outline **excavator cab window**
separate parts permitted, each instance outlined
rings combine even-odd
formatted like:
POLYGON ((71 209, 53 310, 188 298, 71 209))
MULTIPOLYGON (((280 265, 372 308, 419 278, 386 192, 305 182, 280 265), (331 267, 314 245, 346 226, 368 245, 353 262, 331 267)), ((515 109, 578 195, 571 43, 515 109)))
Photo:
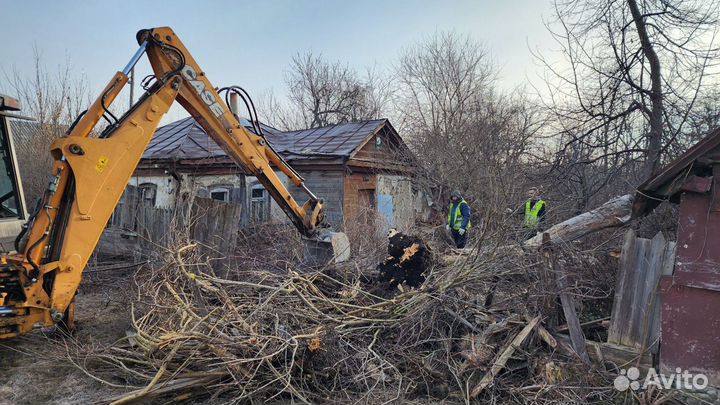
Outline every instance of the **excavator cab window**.
POLYGON ((9 219, 20 219, 23 215, 18 192, 17 181, 14 170, 13 161, 13 155, 10 148, 9 133, 9 122, 4 116, 0 115, 0 220, 9 219))

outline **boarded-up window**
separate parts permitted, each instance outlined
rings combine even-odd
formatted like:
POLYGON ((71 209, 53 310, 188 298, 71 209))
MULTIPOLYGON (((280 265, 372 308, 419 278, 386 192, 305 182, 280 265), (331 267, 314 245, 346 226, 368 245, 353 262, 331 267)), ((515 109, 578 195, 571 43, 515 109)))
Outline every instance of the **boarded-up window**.
POLYGON ((145 205, 150 207, 154 207, 156 202, 157 185, 153 183, 143 183, 138 186, 140 195, 140 199, 141 203, 145 205))

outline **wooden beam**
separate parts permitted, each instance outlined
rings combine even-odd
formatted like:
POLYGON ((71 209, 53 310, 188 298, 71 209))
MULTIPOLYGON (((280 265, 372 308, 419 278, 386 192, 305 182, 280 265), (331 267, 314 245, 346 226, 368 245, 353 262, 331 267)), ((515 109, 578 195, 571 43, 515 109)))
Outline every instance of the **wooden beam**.
POLYGON ((493 382, 494 378, 501 372, 509 359, 518 347, 522 345, 527 338, 540 321, 540 316, 537 316, 526 325, 505 348, 497 359, 493 364, 491 368, 484 376, 478 385, 474 387, 470 393, 470 398, 475 398, 489 385, 493 382))
POLYGON ((580 358, 585 364, 590 364, 590 360, 585 345, 585 339, 575 308, 575 302, 572 296, 564 291, 568 286, 566 282, 566 275, 560 274, 560 272, 556 272, 557 281, 560 292, 560 297, 564 314, 568 325, 573 348, 580 358))
POLYGON ((570 334, 573 349, 580 359, 586 364, 590 364, 590 360, 585 347, 585 338, 576 312, 574 299, 568 292, 567 275, 558 264, 554 253, 551 247, 548 233, 542 233, 543 240, 542 251, 546 267, 550 270, 550 273, 554 275, 563 310, 570 334))

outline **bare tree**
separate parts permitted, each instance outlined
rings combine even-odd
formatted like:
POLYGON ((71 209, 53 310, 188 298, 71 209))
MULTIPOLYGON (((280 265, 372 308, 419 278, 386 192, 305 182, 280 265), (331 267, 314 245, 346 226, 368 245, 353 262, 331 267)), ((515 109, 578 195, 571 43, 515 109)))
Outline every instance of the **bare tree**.
POLYGON ((581 149, 580 163, 588 164, 621 154, 623 159, 643 161, 643 176, 649 176, 658 170, 670 145, 681 135, 689 113, 693 107, 705 75, 719 51, 713 45, 719 3, 712 1, 639 0, 555 1, 556 21, 549 28, 559 45, 569 67, 565 69, 540 57, 550 72, 546 102, 554 114, 561 145, 558 156, 567 156, 568 149, 581 149))
POLYGON ((387 90, 387 81, 374 70, 369 70, 365 81, 360 79, 355 71, 340 62, 329 63, 322 56, 309 52, 294 56, 286 78, 286 83, 288 87, 290 104, 298 118, 284 116, 282 121, 293 124, 300 121, 303 128, 311 128, 365 119, 378 118, 388 98, 384 94, 387 90))
POLYGON ((463 36, 453 33, 436 33, 405 50, 400 57, 397 69, 397 77, 401 90, 399 94, 399 103, 401 111, 406 120, 403 124, 413 130, 420 130, 440 134, 447 134, 466 124, 471 105, 476 100, 489 91, 496 75, 496 70, 492 65, 484 48, 467 36, 463 36))
POLYGON ((444 212, 446 199, 451 189, 457 188, 464 192, 471 204, 476 201, 482 215, 489 223, 494 223, 508 205, 517 203, 518 192, 523 186, 528 159, 527 150, 541 129, 542 113, 521 91, 507 95, 499 94, 494 87, 494 79, 497 72, 482 45, 465 36, 452 33, 438 33, 406 49, 400 58, 396 74, 399 85, 397 93, 398 106, 402 119, 401 126, 420 163, 418 180, 421 186, 431 193, 444 212))
POLYGON ((283 131, 291 131, 305 128, 305 121, 300 113, 290 105, 286 99, 277 97, 273 91, 269 91, 262 93, 258 99, 258 109, 259 119, 266 124, 283 131))
POLYGON ((34 70, 27 75, 15 68, 10 72, 3 72, 7 92, 19 98, 23 106, 23 114, 35 118, 35 122, 29 123, 20 121, 17 125, 25 126, 26 130, 17 133, 14 140, 26 200, 31 203, 40 196, 47 184, 52 161, 50 154, 50 146, 54 140, 62 136, 67 130, 70 124, 90 103, 86 78, 73 78, 69 62, 58 66, 56 71, 52 71, 44 64, 41 52, 34 47, 33 60, 34 70))

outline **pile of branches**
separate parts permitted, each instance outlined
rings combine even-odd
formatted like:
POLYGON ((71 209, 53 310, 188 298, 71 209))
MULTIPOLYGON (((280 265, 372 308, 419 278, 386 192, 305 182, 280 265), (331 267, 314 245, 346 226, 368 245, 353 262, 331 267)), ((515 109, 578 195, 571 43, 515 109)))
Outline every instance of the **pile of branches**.
POLYGON ((405 402, 433 397, 466 404, 475 399, 503 403, 606 403, 613 396, 612 377, 579 363, 572 353, 559 354, 558 345, 544 327, 542 286, 537 282, 538 255, 472 254, 450 265, 428 269, 422 287, 389 290, 352 264, 316 269, 305 268, 289 263, 281 270, 275 262, 264 271, 255 263, 248 271, 241 263, 221 270, 196 244, 188 243, 167 250, 163 262, 136 274, 137 296, 133 310, 133 333, 111 347, 88 350, 78 362, 94 378, 125 390, 110 402, 117 404, 160 400, 177 401, 195 398, 231 398, 232 403, 256 403, 272 401, 368 403, 405 402), (549 389, 559 385, 582 388, 574 391, 549 389))

